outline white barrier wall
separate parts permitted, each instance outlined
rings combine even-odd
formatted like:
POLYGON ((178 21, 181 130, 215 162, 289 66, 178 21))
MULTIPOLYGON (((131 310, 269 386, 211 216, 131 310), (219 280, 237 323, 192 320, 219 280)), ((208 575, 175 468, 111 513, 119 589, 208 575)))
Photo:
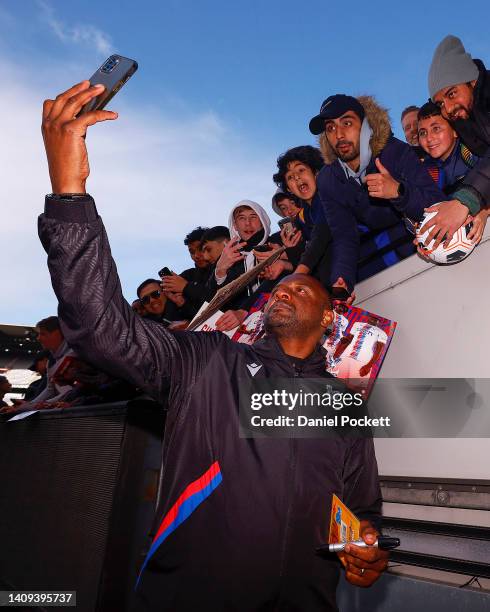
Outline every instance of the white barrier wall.
MULTIPOLYGON (((452 266, 436 266, 427 263, 415 255, 356 286, 357 301, 355 305, 398 322, 395 334, 380 373, 382 378, 467 378, 486 402, 480 409, 487 409, 490 404, 488 381, 475 379, 490 379, 490 227, 487 226, 482 242, 466 260, 452 266)), ((431 477, 439 478, 490 479, 490 439, 376 439, 376 448, 380 474, 386 476, 431 477)))

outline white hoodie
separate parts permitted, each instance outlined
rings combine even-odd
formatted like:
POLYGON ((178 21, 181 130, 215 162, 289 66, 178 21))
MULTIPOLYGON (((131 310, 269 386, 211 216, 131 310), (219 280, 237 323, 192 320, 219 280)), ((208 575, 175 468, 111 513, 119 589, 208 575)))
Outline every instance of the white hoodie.
MULTIPOLYGON (((261 205, 253 201, 247 200, 242 200, 235 205, 232 209, 229 216, 229 223, 230 239, 232 240, 240 236, 234 224, 234 213, 237 208, 244 206, 246 206, 254 210, 260 219, 264 231, 264 235, 260 242, 256 246, 262 245, 266 243, 270 234, 270 227, 271 223, 268 215, 261 205)), ((244 258, 245 271, 247 271, 255 265, 255 257, 251 251, 246 254, 245 260, 244 258)), ((221 279, 216 276, 216 280, 219 286, 224 282, 225 278, 221 279)), ((257 282, 252 287, 254 290, 260 284, 257 282)))

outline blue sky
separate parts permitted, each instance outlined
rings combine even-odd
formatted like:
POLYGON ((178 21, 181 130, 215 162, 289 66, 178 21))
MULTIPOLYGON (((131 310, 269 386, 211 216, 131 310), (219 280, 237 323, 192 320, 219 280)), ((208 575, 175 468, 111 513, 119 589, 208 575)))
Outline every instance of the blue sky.
POLYGON ((137 283, 166 265, 178 272, 191 265, 182 242, 185 233, 197 225, 226 224, 229 209, 240 199, 254 199, 268 208, 274 188, 271 179, 277 155, 291 146, 316 142, 306 127, 325 97, 333 93, 374 94, 390 111, 396 136, 401 136, 398 118, 403 107, 427 100, 426 74, 435 45, 449 32, 461 37, 470 53, 490 64, 488 29, 490 5, 482 1, 471 2, 471 18, 466 18, 462 3, 393 2, 343 3, 280 0, 239 2, 211 1, 114 2, 26 0, 0 3, 0 51, 2 142, 0 149, 4 203, 0 233, 5 291, 0 302, 1 323, 32 323, 56 311, 56 304, 47 273, 44 253, 37 240, 36 219, 49 185, 39 128, 41 101, 92 74, 110 52, 116 52, 137 59, 140 69, 110 106, 121 114, 118 122, 94 127, 87 140, 92 170, 88 186, 105 221, 127 299, 132 299, 137 283))

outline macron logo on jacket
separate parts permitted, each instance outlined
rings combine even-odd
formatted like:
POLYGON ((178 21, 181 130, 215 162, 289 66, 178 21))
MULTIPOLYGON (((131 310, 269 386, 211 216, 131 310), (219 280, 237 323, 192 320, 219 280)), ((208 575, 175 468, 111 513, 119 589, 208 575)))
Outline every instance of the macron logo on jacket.
POLYGON ((262 368, 262 365, 260 364, 253 363, 251 364, 247 364, 247 367, 253 378, 257 372, 262 368))

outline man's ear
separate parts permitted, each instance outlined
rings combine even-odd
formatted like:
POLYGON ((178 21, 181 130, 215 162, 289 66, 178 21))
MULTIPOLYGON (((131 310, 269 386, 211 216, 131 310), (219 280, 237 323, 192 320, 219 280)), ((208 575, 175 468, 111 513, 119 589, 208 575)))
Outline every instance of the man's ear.
POLYGON ((477 82, 477 79, 473 80, 470 83, 471 87, 474 88, 477 82))
POLYGON ((330 309, 324 309, 321 321, 321 326, 325 328, 326 330, 332 324, 334 316, 333 313, 334 312, 330 309))

